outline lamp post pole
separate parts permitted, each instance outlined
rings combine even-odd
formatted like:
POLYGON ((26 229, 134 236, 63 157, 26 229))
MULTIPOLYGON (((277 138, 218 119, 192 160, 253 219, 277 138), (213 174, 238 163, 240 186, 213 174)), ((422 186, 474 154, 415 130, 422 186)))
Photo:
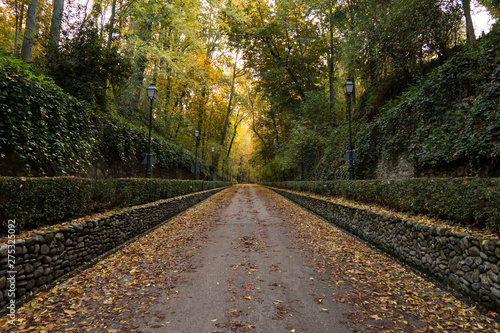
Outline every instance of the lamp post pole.
POLYGON ((211 172, 212 170, 211 176, 211 180, 214 181, 214 172, 215 174, 214 165, 214 152, 215 148, 213 147, 211 147, 212 155, 212 161, 211 170, 212 168, 211 172))
POLYGON ((198 158, 197 157, 198 149, 200 138, 199 139, 200 134, 200 130, 198 129, 195 130, 196 142, 195 160, 194 181, 195 180, 197 180, 197 176, 198 168, 197 162, 198 158))
POLYGON ((151 145, 152 123, 152 119, 153 101, 156 97, 157 92, 156 88, 154 84, 150 84, 147 88, 147 92, 148 96, 150 99, 150 117, 149 126, 148 147, 148 151, 146 159, 146 178, 151 178, 151 145))
POLYGON ((347 79, 345 84, 344 87, 344 92, 346 93, 347 97, 348 114, 349 130, 349 148, 347 154, 348 154, 349 166, 349 180, 354 180, 353 156, 352 143, 351 120, 351 93, 353 92, 354 88, 354 83, 351 79, 347 79))
POLYGON ((351 119, 351 96, 352 95, 348 94, 347 102, 348 106, 349 122, 349 148, 348 152, 349 156, 349 178, 350 180, 354 180, 353 156, 352 145, 352 140, 351 119))

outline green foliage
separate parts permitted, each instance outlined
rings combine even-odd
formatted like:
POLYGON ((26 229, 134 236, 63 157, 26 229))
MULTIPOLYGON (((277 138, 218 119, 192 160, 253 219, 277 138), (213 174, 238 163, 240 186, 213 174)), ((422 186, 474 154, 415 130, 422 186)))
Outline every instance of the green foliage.
POLYGON ((358 153, 367 175, 373 174, 373 169, 378 158, 390 160, 402 155, 418 167, 423 168, 448 165, 458 161, 468 161, 472 166, 476 161, 497 159, 500 155, 500 108, 498 104, 500 99, 500 64, 498 60, 500 53, 500 31, 497 27, 474 48, 456 55, 398 98, 386 104, 382 110, 382 115, 372 123, 366 123, 358 133, 357 142, 358 153))
POLYGON ((351 18, 353 31, 347 34, 347 41, 344 46, 357 62, 353 65, 359 72, 372 96, 372 113, 376 111, 387 99, 398 95, 424 71, 432 58, 443 60, 447 59, 451 50, 456 44, 457 36, 462 24, 462 12, 458 3, 433 0, 398 0, 394 1, 360 1, 352 10, 356 18, 351 18))
POLYGON ((102 36, 93 20, 87 19, 80 27, 75 35, 63 40, 59 49, 53 55, 47 63, 48 73, 60 87, 73 96, 90 104, 104 112, 107 107, 107 85, 118 85, 124 81, 131 71, 130 58, 120 53, 117 47, 107 48, 102 36))
MULTIPOLYGON (((148 132, 147 128, 134 125, 117 116, 107 118, 101 117, 95 120, 96 134, 100 141, 99 149, 102 154, 108 154, 124 163, 143 159, 147 150, 148 132)), ((194 154, 177 144, 158 136, 153 132, 151 145, 151 149, 157 162, 157 166, 168 168, 184 168, 190 170, 195 163, 195 158, 194 154)), ((198 164, 201 174, 206 176, 210 175, 208 163, 198 156, 198 164)))
POLYGON ((498 20, 500 17, 500 0, 479 0, 479 3, 486 7, 491 15, 498 20))
POLYGON ((300 182, 267 183, 266 185, 298 191, 305 191, 338 197, 365 203, 383 206, 392 210, 406 212, 413 214, 424 214, 448 220, 452 224, 460 224, 487 227, 496 231, 500 230, 500 179, 490 178, 425 179, 424 179, 420 178, 417 179, 348 181, 320 182, 314 182, 310 181, 300 182))
MULTIPOLYGON (((117 116, 92 113, 91 108, 66 93, 48 77, 33 74, 29 66, 11 57, 4 56, 0 58, 0 145, 2 154, 13 153, 25 167, 27 174, 44 175, 74 174, 82 172, 97 156, 108 156, 125 163, 136 160, 142 161, 147 150, 148 132, 147 127, 138 127, 117 116)), ((194 163, 195 155, 178 145, 153 134, 152 149, 159 166, 185 168, 189 170, 194 163)), ((208 165, 203 159, 199 159, 200 172, 205 175, 210 175, 208 165)))
POLYGON ((0 230, 7 230, 7 220, 15 219, 18 233, 27 228, 33 228, 60 223, 66 219, 82 217, 89 214, 117 208, 138 205, 215 188, 226 186, 228 183, 220 182, 177 180, 145 179, 109 179, 103 180, 68 177, 52 178, 22 178, 0 177, 0 230))
POLYGON ((89 161, 89 157, 93 150, 94 139, 91 134, 90 109, 76 99, 68 95, 49 78, 42 75, 33 75, 27 65, 10 57, 0 56, 0 142, 1 148, 10 147, 25 165, 34 172, 53 170, 58 170, 63 173, 76 172, 81 171, 89 161))

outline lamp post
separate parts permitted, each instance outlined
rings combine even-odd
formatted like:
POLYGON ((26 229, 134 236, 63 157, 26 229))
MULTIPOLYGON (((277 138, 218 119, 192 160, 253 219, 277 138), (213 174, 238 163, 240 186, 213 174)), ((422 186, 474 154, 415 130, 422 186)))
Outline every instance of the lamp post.
POLYGON ((195 130, 196 144, 195 161, 194 179, 195 180, 197 180, 198 165, 197 164, 197 156, 198 148, 200 140, 200 130, 198 129, 195 130))
POLYGON ((215 174, 214 165, 214 154, 215 148, 213 147, 211 147, 212 155, 212 161, 211 170, 212 168, 211 176, 211 180, 214 181, 214 172, 215 174))
POLYGON ((153 100, 156 98, 157 92, 156 88, 154 84, 150 84, 147 88, 147 94, 150 100, 150 119, 149 126, 148 147, 148 151, 146 159, 146 178, 151 178, 151 156, 152 158, 151 149, 151 138, 152 124, 152 120, 153 100))
POLYGON ((354 83, 352 80, 348 78, 343 86, 345 94, 347 95, 348 116, 349 126, 349 148, 348 150, 347 155, 349 162, 349 178, 350 180, 354 180, 353 157, 352 144, 351 121, 351 95, 354 90, 354 83))

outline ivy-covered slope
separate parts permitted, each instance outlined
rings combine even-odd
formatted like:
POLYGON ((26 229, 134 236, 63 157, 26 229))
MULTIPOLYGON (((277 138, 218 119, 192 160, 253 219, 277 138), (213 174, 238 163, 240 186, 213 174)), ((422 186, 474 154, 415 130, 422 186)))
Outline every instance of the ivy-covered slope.
MULTIPOLYGON (((80 174, 84 173, 96 158, 117 158, 124 163, 141 161, 147 149, 147 129, 130 123, 116 116, 105 114, 95 113, 92 108, 66 93, 48 77, 32 73, 30 67, 19 60, 0 54, 0 176, 5 176, 4 170, 22 170, 21 174, 33 176, 46 175, 50 176, 80 174)), ((194 159, 193 154, 177 144, 168 141, 156 135, 151 145, 159 167, 173 167, 190 169, 194 159)), ((208 176, 208 165, 202 160, 200 171, 208 176)))
POLYGON ((376 167, 380 160, 393 161, 402 157, 420 171, 432 168, 453 168, 459 166, 467 166, 468 175, 499 176, 491 173, 499 169, 500 141, 500 26, 496 25, 490 34, 478 41, 475 47, 466 49, 436 69, 398 98, 387 103, 383 108, 380 117, 373 122, 362 124, 358 128, 356 138, 356 152, 359 159, 358 170, 365 178, 373 178, 376 167), (489 170, 484 170, 484 165, 490 165, 489 170))

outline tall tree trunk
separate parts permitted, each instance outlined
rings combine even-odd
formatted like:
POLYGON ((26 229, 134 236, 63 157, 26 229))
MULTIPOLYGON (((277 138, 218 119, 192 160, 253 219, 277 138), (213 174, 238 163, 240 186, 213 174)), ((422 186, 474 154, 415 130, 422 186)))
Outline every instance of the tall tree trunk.
POLYGON ((466 28, 468 44, 472 47, 474 45, 476 40, 474 28, 472 19, 471 14, 470 0, 462 0, 463 7, 464 13, 466 20, 466 28))
POLYGON ((22 30, 22 26, 24 15, 24 5, 21 1, 20 6, 20 8, 18 8, 18 1, 15 2, 16 20, 15 38, 14 51, 14 56, 18 57, 19 53, 19 46, 18 44, 19 36, 22 30))
POLYGON ((241 118, 236 120, 234 124, 234 130, 227 153, 226 157, 229 159, 230 153, 231 152, 234 140, 237 134, 237 129, 239 125, 242 121, 243 119, 243 115, 241 118))
POLYGON ((237 60, 237 56, 236 56, 234 65, 233 69, 232 82, 227 110, 226 115, 223 131, 220 142, 220 146, 222 147, 224 146, 224 142, 226 138, 227 132, 227 128, 229 123, 229 119, 231 112, 232 101, 234 93, 234 89, 236 76, 237 60))
MULTIPOLYGON (((143 91, 142 86, 144 82, 145 76, 145 71, 147 62, 147 58, 144 54, 140 53, 137 57, 136 64, 137 68, 135 82, 136 80, 136 93, 135 93, 132 106, 133 110, 139 110, 139 104, 142 91, 143 91)), ((140 27, 139 34, 139 38, 142 42, 146 42, 146 33, 150 33, 152 25, 150 21, 143 26, 140 27)))
POLYGON ((64 0, 53 0, 53 9, 50 29, 48 46, 47 55, 47 62, 52 62, 56 61, 56 56, 60 38, 61 26, 64 8, 64 0))
POLYGON ((31 4, 28 7, 26 24, 23 42, 21 53, 21 57, 26 61, 31 61, 32 54, 32 50, 34 34, 36 21, 37 3, 38 0, 32 0, 31 4))
POLYGON ((107 45, 107 49, 109 50, 111 46, 113 34, 114 27, 114 23, 116 10, 116 0, 113 0, 112 3, 112 8, 111 15, 109 23, 109 28, 107 45))
MULTIPOLYGON (((329 27, 330 41, 328 58, 329 78, 329 92, 330 110, 333 114, 335 97, 334 75, 333 46, 333 28, 332 5, 332 0, 329 0, 329 27)), ((334 119, 334 117, 331 118, 334 119)))

